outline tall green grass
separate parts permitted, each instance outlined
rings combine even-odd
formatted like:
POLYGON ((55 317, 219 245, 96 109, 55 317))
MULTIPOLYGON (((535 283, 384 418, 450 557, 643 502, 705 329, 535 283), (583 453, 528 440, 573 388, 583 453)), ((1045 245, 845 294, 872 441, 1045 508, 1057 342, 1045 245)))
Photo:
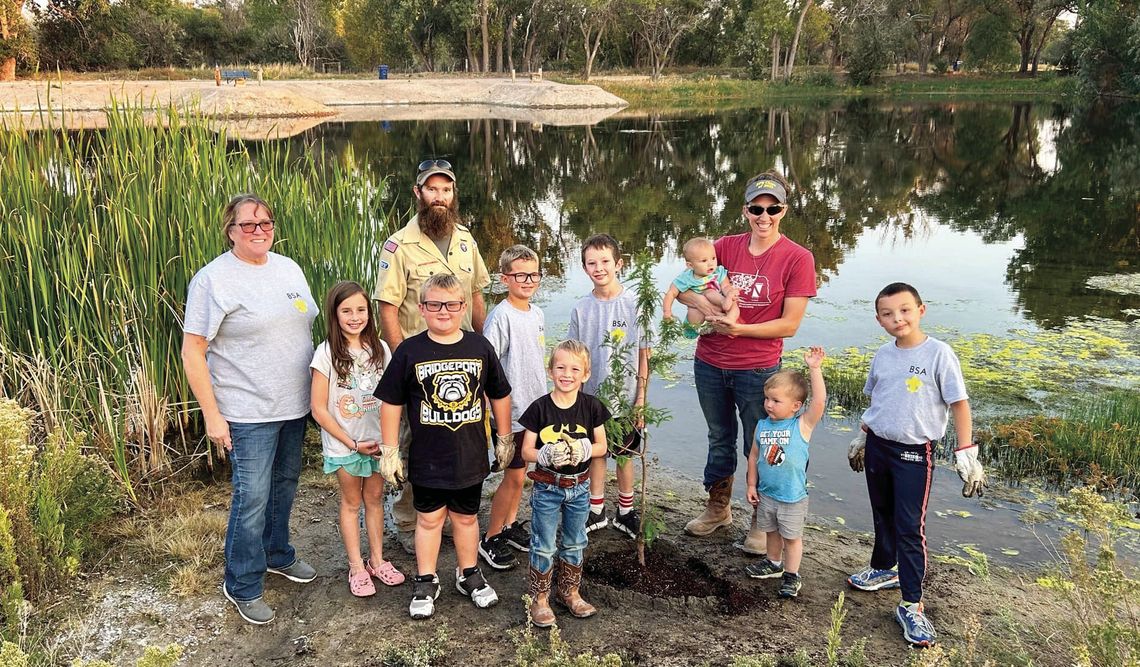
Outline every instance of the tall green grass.
POLYGON ((1093 483, 1127 496, 1140 497, 1140 393, 1128 390, 1114 390, 1091 396, 1076 402, 1058 417, 1030 416, 995 423, 989 429, 991 447, 987 448, 991 457, 1005 474, 1011 477, 1040 476, 1062 485, 1074 482, 1093 483))
POLYGON ((292 155, 284 142, 244 145, 208 128, 204 119, 170 112, 150 121, 139 108, 118 108, 109 113, 109 128, 98 132, 32 131, 21 128, 0 131, 0 392, 42 412, 49 428, 62 424, 92 433, 131 498, 137 502, 144 486, 170 474, 173 460, 208 453, 202 442, 185 438, 194 410, 180 365, 181 322, 187 285, 194 272, 226 250, 220 227, 220 211, 232 194, 254 191, 272 204, 279 224, 274 250, 294 258, 305 271, 317 301, 335 280, 354 279, 368 285, 374 280, 375 248, 387 235, 387 217, 381 206, 384 181, 353 166, 322 160, 320 150, 292 155))

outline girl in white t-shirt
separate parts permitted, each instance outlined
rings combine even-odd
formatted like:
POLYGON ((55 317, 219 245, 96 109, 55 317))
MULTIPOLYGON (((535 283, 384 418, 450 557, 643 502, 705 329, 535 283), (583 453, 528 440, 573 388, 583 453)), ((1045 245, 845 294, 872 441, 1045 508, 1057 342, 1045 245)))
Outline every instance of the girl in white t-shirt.
POLYGON ((379 404, 373 392, 391 355, 389 348, 377 335, 371 304, 364 289, 358 283, 346 281, 333 286, 326 298, 327 340, 316 349, 312 364, 312 414, 320 426, 325 473, 336 473, 340 489, 339 524, 348 558, 350 591, 357 597, 375 595, 374 577, 390 587, 402 584, 406 577, 382 556, 383 526, 383 481, 375 455, 380 451, 379 404), (363 560, 360 547, 359 510, 362 500, 365 508, 365 524, 369 538, 369 560, 363 560))

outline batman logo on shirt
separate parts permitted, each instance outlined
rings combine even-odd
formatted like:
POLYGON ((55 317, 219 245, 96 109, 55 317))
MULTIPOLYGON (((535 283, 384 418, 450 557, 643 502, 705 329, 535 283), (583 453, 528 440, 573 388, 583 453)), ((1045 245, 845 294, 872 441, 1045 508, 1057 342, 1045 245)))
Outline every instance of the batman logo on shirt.
POLYGON ((562 433, 566 433, 576 439, 589 436, 585 427, 581 425, 576 425, 562 424, 556 429, 555 425, 550 425, 543 428, 539 433, 539 439, 544 445, 558 442, 562 433))

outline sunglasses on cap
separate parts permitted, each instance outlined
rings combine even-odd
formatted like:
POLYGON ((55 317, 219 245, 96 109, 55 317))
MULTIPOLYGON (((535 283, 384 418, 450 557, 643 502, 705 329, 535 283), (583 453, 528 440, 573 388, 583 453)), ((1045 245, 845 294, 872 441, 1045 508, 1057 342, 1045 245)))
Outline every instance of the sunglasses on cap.
POLYGON ((452 165, 449 161, 442 159, 429 159, 421 162, 418 166, 418 171, 423 172, 433 168, 437 168, 449 170, 452 170, 452 165))
POLYGON ((774 204, 766 207, 758 205, 750 205, 746 207, 747 212, 754 216, 759 216, 765 213, 772 217, 779 215, 786 207, 786 205, 780 204, 774 204))

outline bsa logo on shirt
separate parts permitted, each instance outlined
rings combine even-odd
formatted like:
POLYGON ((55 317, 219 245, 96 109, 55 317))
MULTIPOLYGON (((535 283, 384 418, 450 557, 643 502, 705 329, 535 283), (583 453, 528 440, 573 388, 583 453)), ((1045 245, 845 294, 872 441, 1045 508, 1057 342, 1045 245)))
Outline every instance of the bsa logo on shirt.
POLYGON ((420 423, 425 426, 441 426, 456 432, 463 424, 482 422, 484 413, 482 402, 477 400, 479 393, 479 380, 482 376, 483 359, 458 359, 424 362, 415 365, 415 373, 426 398, 420 405, 420 423))

